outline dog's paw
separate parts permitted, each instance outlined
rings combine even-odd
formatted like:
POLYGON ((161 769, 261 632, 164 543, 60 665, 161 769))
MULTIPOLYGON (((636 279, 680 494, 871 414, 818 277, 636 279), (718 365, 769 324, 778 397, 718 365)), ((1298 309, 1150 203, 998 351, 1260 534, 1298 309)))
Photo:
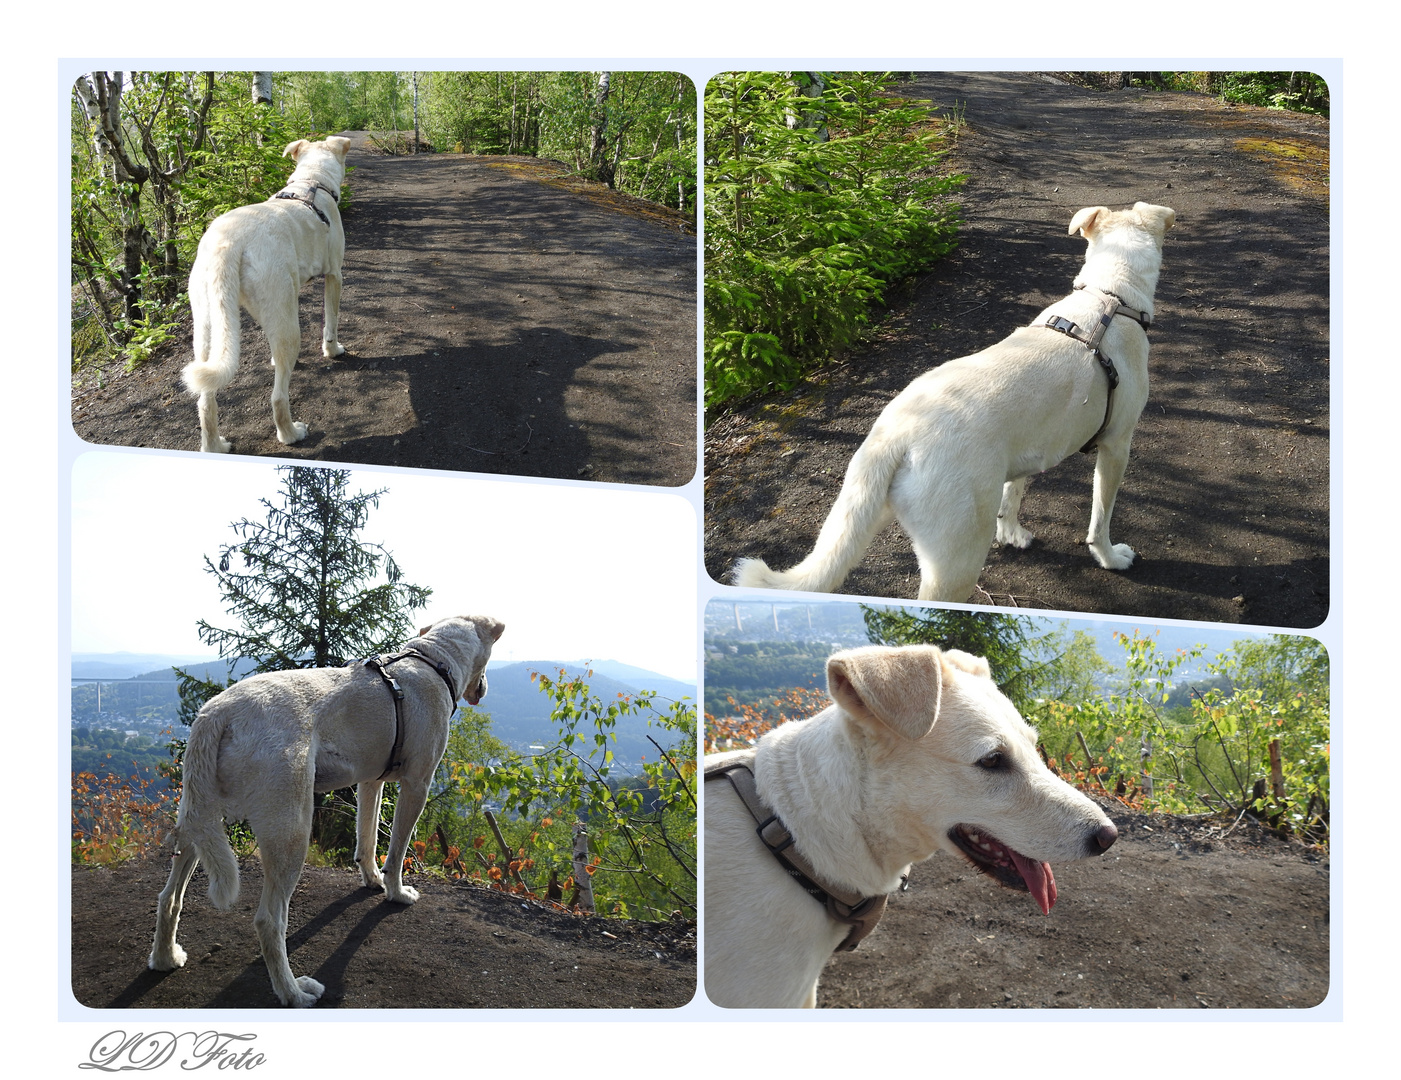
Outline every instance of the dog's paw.
POLYGON ((277 434, 278 440, 284 444, 290 445, 300 441, 307 435, 309 428, 305 423, 292 421, 292 425, 293 436, 289 438, 284 437, 283 433, 279 431, 277 434))
POLYGON ((229 453, 232 449, 232 443, 221 436, 216 436, 212 442, 202 443, 200 448, 202 452, 219 453, 229 453))
POLYGON ((296 1008, 306 1008, 315 1005, 324 993, 325 987, 318 981, 308 976, 296 977, 297 990, 291 995, 291 1000, 283 1000, 281 1004, 296 1008))
POLYGON ((1019 523, 1015 521, 1009 526, 1000 518, 997 524, 997 543, 1023 549, 1027 548, 1034 539, 1034 535, 1019 523))
POLYGON ((1125 570, 1131 566, 1135 558, 1135 551, 1127 544, 1114 544, 1109 550, 1107 554, 1100 550, 1091 549, 1094 557, 1102 568, 1112 570, 1125 570))
POLYGON ((384 879, 381 873, 376 869, 372 867, 366 868, 363 864, 360 868, 363 886, 372 889, 384 889, 384 879))
POLYGON ((327 342, 323 342, 323 356, 329 358, 345 354, 346 348, 337 341, 327 342))
POLYGON ((167 954, 157 950, 153 950, 148 959, 148 968, 157 971, 168 971, 183 967, 187 959, 187 955, 184 949, 173 942, 167 954))
POLYGON ((396 890, 386 890, 387 899, 394 902, 404 904, 411 904, 415 902, 419 899, 420 895, 419 891, 409 886, 402 885, 396 890))

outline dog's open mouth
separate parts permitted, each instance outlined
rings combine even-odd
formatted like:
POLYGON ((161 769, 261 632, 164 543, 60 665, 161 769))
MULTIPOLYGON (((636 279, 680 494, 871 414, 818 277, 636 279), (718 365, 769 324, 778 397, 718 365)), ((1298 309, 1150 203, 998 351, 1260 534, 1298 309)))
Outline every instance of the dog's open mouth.
POLYGON ((1006 886, 1030 892, 1044 913, 1048 915, 1057 898, 1056 884, 1049 864, 1028 859, 976 826, 960 824, 949 831, 949 837, 979 871, 990 875, 1006 886))

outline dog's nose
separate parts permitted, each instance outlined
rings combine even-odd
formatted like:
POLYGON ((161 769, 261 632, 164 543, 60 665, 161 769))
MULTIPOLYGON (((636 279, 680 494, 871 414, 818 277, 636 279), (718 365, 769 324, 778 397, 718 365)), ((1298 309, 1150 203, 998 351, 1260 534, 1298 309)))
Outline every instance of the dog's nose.
POLYGON ((1101 854, 1112 846, 1117 839, 1118 835, 1117 829, 1111 822, 1100 828, 1095 834, 1094 839, 1098 849, 1094 854, 1101 854))

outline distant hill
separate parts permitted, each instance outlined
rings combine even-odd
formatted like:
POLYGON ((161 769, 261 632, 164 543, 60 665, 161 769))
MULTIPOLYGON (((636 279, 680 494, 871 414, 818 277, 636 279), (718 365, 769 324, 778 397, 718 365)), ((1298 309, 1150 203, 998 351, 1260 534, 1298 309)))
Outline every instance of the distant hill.
POLYGON ((206 656, 199 657, 159 654, 115 653, 74 653, 71 659, 71 674, 73 678, 120 679, 139 677, 144 679, 174 677, 170 672, 171 666, 222 665, 222 661, 206 656))
MULTIPOLYGON (((655 691, 662 709, 683 697, 697 701, 697 686, 620 662, 610 660, 590 663, 543 661, 489 663, 489 692, 478 707, 491 715, 495 736, 515 749, 553 745, 558 735, 550 717, 552 702, 529 677, 534 670, 555 679, 562 668, 572 677, 591 670, 590 690, 607 705, 620 694, 631 697, 644 690, 655 691)), ((155 654, 74 654, 72 677, 104 680, 101 690, 93 683, 75 683, 72 694, 72 723, 125 727, 174 723, 177 699, 173 665, 179 665, 192 675, 221 682, 229 679, 229 666, 223 661, 206 657, 193 659, 155 654)), ((663 729, 648 727, 645 716, 622 721, 616 730, 615 759, 623 765, 637 765, 643 756, 655 761, 658 752, 646 737, 649 732, 665 747, 673 740, 663 729)), ((252 660, 240 660, 233 668, 239 678, 247 674, 254 665, 252 660)))

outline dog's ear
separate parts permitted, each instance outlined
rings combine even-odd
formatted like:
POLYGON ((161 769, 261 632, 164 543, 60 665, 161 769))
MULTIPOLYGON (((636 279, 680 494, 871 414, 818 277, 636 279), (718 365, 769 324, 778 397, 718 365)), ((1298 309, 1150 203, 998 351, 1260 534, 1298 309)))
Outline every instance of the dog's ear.
POLYGON ((485 627, 491 638, 493 643, 498 640, 504 631, 505 625, 499 621, 490 617, 485 617, 485 627))
POLYGON ((960 650, 945 650, 942 655, 945 663, 959 670, 991 680, 991 672, 989 663, 986 658, 977 656, 960 650))
POLYGON ((299 139, 287 145, 283 152, 282 156, 291 158, 295 161, 303 151, 311 144, 306 139, 299 139))
POLYGON ((323 140, 325 145, 331 150, 339 160, 343 163, 351 143, 351 139, 341 136, 331 136, 323 140))
POLYGON ((1110 214, 1109 208, 1104 206, 1083 208, 1075 214, 1070 223, 1068 233, 1073 236, 1078 232, 1087 239, 1097 229, 1100 216, 1110 214))
POLYGON ((1175 211, 1169 207, 1138 202, 1134 206, 1134 210, 1142 220, 1164 233, 1175 225, 1175 211))
POLYGON ((872 647, 840 652, 829 658, 827 668, 829 694, 840 707, 861 722, 875 721, 909 739, 923 738, 931 731, 938 716, 943 685, 943 670, 940 650, 931 646, 910 646, 905 648, 872 647))
POLYGON ((428 626, 424 627, 419 630, 418 636, 425 636, 432 628, 431 624, 428 626))

